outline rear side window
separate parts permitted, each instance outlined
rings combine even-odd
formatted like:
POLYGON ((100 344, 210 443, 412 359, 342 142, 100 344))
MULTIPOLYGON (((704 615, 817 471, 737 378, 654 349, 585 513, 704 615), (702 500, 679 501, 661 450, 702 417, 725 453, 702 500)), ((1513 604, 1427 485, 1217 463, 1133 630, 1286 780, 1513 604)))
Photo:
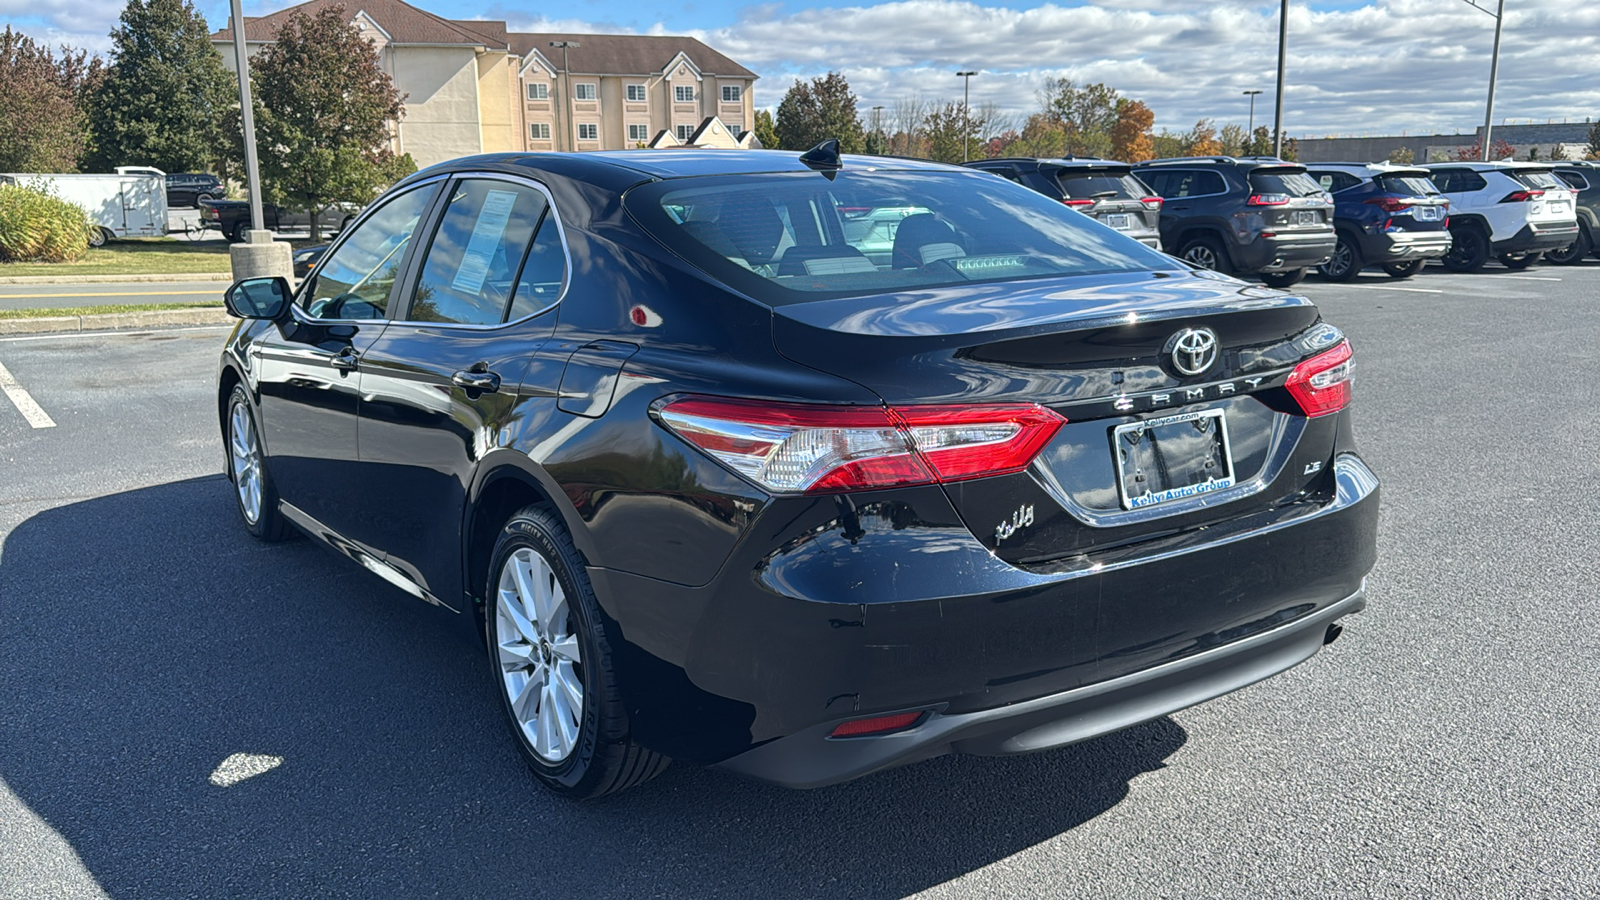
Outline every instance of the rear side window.
POLYGON ((1058 175, 1058 180, 1066 196, 1070 198, 1089 198, 1109 192, 1116 199, 1139 199, 1149 195, 1143 184, 1129 174, 1112 172, 1078 172, 1063 170, 1058 175))
POLYGON ((533 236, 546 215, 547 203, 542 193, 530 187, 497 180, 470 179, 455 184, 428 251, 407 318, 412 321, 480 325, 497 324, 504 321, 515 291, 516 279, 533 236))
POLYGON ((1559 179, 1550 171, 1517 171, 1511 175, 1518 182, 1531 189, 1540 189, 1547 190, 1552 189, 1565 190, 1567 185, 1559 179))
POLYGON ((1420 176, 1403 176, 1383 175, 1376 179, 1380 190, 1388 193, 1419 197, 1437 195, 1440 191, 1429 178, 1420 176))
POLYGON ((1220 174, 1214 171, 1194 170, 1166 170, 1149 172, 1144 179, 1158 195, 1166 199, 1174 199, 1226 193, 1226 183, 1220 174))
POLYGON ((1362 183, 1360 179, 1355 176, 1345 172, 1333 171, 1307 173, 1319 184, 1322 189, 1332 193, 1354 187, 1362 183))
POLYGON ((673 250, 718 279, 772 306, 826 297, 898 292, 942 285, 967 285, 1068 275, 1176 268, 1174 261, 1133 240, 1097 227, 1091 220, 1034 191, 971 172, 892 171, 854 172, 846 170, 829 179, 812 172, 684 178, 639 186, 628 193, 625 205, 642 227, 673 250))
POLYGON ((1574 171, 1561 171, 1557 173, 1561 179, 1565 181, 1573 190, 1580 191, 1587 191, 1590 187, 1590 183, 1581 173, 1574 171))
POLYGON ((1467 193, 1484 189, 1487 185, 1486 181, 1477 173, 1471 170, 1459 169, 1434 171, 1431 179, 1442 193, 1467 193))
POLYGON ((1255 170, 1248 175, 1253 192, 1284 194, 1293 197, 1310 197, 1323 193, 1323 186, 1319 182, 1303 171, 1265 170, 1255 170))

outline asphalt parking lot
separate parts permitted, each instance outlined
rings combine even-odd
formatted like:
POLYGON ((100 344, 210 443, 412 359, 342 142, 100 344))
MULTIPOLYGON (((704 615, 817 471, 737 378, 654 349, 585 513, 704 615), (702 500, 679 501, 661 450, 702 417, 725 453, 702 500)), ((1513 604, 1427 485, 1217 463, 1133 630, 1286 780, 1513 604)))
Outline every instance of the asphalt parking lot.
POLYGON ((1351 285, 1300 284, 1351 337, 1357 357, 1357 425, 1364 455, 1384 480, 1379 562, 1369 584, 1369 605, 1335 645, 1286 675, 1197 708, 1064 750, 1008 759, 948 757, 814 792, 791 792, 684 765, 625 795, 581 806, 541 794, 503 730, 481 651, 444 617, 308 541, 259 546, 239 526, 223 471, 212 380, 223 329, 0 340, 0 778, 0 897, 616 896, 621 897, 1600 897, 1600 623, 1600 508, 1593 486, 1600 482, 1600 262, 1578 267, 1457 275, 1431 270, 1405 283, 1370 273, 1351 285), (25 414, 20 392, 53 424, 25 414))

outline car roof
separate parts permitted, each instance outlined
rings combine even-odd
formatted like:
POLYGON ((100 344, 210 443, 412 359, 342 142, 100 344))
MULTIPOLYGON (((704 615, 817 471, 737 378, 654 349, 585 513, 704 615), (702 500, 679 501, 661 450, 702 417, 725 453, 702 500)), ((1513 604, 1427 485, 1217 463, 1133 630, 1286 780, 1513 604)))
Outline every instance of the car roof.
POLYGON ((1135 164, 1135 168, 1177 165, 1230 165, 1248 169, 1267 167, 1279 167, 1304 168, 1304 164, 1270 156, 1237 157, 1223 156, 1206 156, 1204 157, 1178 157, 1154 159, 1135 164))
POLYGON ((1555 165, 1550 162, 1536 161, 1497 160, 1499 161, 1458 161, 1429 163, 1422 166, 1430 170, 1442 168, 1466 168, 1476 171, 1529 170, 1551 171, 1555 165))
POLYGON ((1132 164, 1117 160, 1094 157, 1080 157, 1069 156, 1065 157, 1000 157, 969 161, 963 165, 970 167, 979 167, 985 164, 1005 163, 1010 164, 1036 164, 1042 166, 1065 168, 1116 167, 1131 168, 1132 164))
MULTIPOLYGON (((454 159, 425 170, 431 172, 462 171, 487 167, 523 167, 558 170, 565 175, 582 178, 587 174, 604 181, 625 172, 661 179, 684 177, 814 171, 794 151, 760 150, 669 148, 653 150, 596 151, 573 153, 506 153, 484 154, 454 159)), ((845 154, 840 157, 844 170, 874 168, 946 171, 961 167, 911 158, 845 154)))
POLYGON ((1370 175, 1383 174, 1418 175, 1425 176, 1429 174, 1428 170, 1417 164, 1399 164, 1384 162, 1358 163, 1349 162, 1317 162, 1303 164, 1309 169, 1328 169, 1344 171, 1353 171, 1370 175))

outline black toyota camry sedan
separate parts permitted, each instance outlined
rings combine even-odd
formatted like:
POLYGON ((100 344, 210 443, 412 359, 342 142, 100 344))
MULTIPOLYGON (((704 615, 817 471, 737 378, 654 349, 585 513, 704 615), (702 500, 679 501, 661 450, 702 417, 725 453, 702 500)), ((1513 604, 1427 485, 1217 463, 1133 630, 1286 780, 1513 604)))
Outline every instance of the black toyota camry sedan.
POLYGON ((395 186, 335 241, 296 291, 277 278, 240 281, 227 294, 239 323, 221 356, 217 401, 230 474, 245 528, 267 542, 303 531, 479 635, 516 744, 544 783, 568 796, 591 797, 645 782, 674 758, 797 787, 826 785, 948 752, 998 756, 1059 747, 1209 700, 1297 665, 1339 634, 1341 618, 1360 610, 1374 554, 1379 483, 1358 455, 1351 430, 1352 347, 1309 300, 1193 269, 1020 186, 971 170, 913 161, 843 156, 827 144, 804 156, 772 150, 479 155, 425 170, 395 186))

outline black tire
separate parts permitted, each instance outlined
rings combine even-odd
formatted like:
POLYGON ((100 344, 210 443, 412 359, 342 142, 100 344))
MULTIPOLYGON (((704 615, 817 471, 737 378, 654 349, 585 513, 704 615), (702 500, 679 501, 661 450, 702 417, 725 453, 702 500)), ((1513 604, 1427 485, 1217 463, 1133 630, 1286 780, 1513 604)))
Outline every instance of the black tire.
POLYGON ((1490 248, 1488 238, 1481 228, 1471 225, 1451 229, 1452 243, 1450 251, 1442 260, 1444 266, 1452 272, 1473 272, 1481 269, 1490 257, 1490 248))
POLYGON ((114 236, 109 230, 102 227, 95 226, 91 226, 90 232, 88 236, 88 246, 95 248, 99 248, 105 246, 114 236))
POLYGON ((1496 258, 1507 268, 1518 270, 1529 268, 1542 257, 1543 253, 1501 253, 1496 258))
POLYGON ((246 241, 248 232, 250 228, 250 223, 243 221, 236 223, 227 235, 227 239, 233 243, 242 243, 246 241))
POLYGON ((1276 272, 1267 272, 1259 273, 1258 276, 1265 285, 1278 289, 1284 289, 1299 283, 1307 274, 1307 268, 1299 268, 1276 272))
MULTIPOLYGON (((670 762, 666 757, 631 742, 628 721, 613 663, 611 638, 581 559, 557 513, 545 503, 518 510, 502 529, 492 552, 485 585, 484 630, 495 691, 500 699, 513 740, 536 777, 554 792, 575 799, 589 799, 637 786, 660 774, 670 762), (565 629, 577 638, 582 661, 573 666, 581 678, 583 693, 578 734, 568 755, 553 763, 538 753, 517 719, 501 659, 502 621, 498 586, 504 569, 519 550, 530 550, 544 559, 566 599, 565 629)), ((506 640, 515 644, 523 639, 514 631, 506 640)))
POLYGON ((1195 265, 1224 274, 1232 274, 1233 268, 1225 250, 1217 239, 1207 236, 1188 239, 1181 247, 1178 255, 1182 259, 1195 265))
POLYGON ((1360 274, 1365 264, 1359 246, 1346 233, 1339 233, 1336 247, 1329 261, 1318 267, 1323 277, 1331 281, 1346 282, 1353 280, 1360 274))
POLYGON ((282 515, 279 506, 279 498, 269 472, 264 464, 264 454, 261 450, 259 420, 243 386, 237 384, 231 393, 224 423, 224 433, 229 459, 228 478, 234 487, 233 496, 247 531, 258 540, 269 543, 280 541, 295 534, 292 527, 282 515), (245 499, 245 492, 240 486, 243 473, 235 443, 235 412, 240 410, 247 417, 252 431, 256 457, 255 471, 259 484, 259 497, 258 510, 253 519, 245 499))
POLYGON ((1412 277, 1418 273, 1425 267, 1426 259, 1416 259, 1404 262, 1385 264, 1382 268, 1391 278, 1400 279, 1412 277))
POLYGON ((1592 236, 1587 226, 1580 226, 1579 236, 1572 243, 1565 247, 1554 250, 1547 251, 1544 255, 1545 260, 1555 265, 1574 265, 1580 263, 1593 252, 1595 248, 1592 236))

